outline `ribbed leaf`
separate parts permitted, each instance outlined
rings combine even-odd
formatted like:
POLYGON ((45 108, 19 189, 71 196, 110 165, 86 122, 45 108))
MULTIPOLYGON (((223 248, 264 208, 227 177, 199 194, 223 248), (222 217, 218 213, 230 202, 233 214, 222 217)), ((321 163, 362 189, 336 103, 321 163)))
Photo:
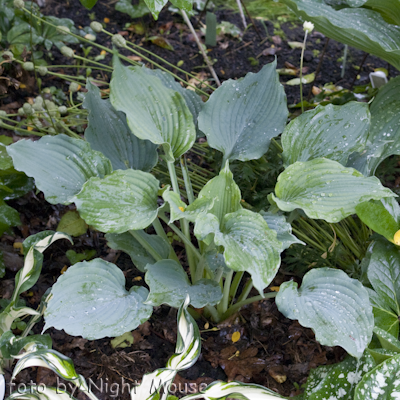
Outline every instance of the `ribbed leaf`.
POLYGON ((300 240, 292 234, 292 228, 290 224, 286 222, 286 219, 284 215, 281 215, 270 212, 261 211, 260 213, 261 215, 267 223, 270 229, 276 231, 277 235, 277 240, 281 242, 284 250, 290 247, 291 244, 300 244, 305 245, 305 243, 300 240))
POLYGON ((309 271, 304 277, 301 288, 297 290, 297 283, 290 281, 282 284, 276 298, 276 303, 280 312, 288 318, 299 321, 302 326, 312 328, 318 341, 323 345, 343 347, 349 354, 357 358, 361 357, 366 347, 371 340, 374 323, 372 310, 367 291, 358 280, 349 278, 343 271, 326 268, 320 268, 309 271))
MULTIPOLYGON (((377 241, 371 245, 369 251, 372 252, 367 272, 369 280, 377 295, 371 298, 374 308, 387 310, 393 312, 396 316, 400 316, 400 256, 398 247, 390 243, 381 241, 377 241)), ((399 323, 398 318, 392 320, 392 325, 388 331, 395 336, 398 335, 399 323)), ((385 326, 386 330, 389 327, 385 326)))
POLYGON ((357 153, 352 155, 349 159, 348 166, 354 167, 365 175, 373 175, 379 164, 385 159, 391 155, 396 154, 400 154, 400 77, 393 78, 384 86, 380 89, 371 106, 371 128, 368 137, 368 143, 365 151, 361 154, 357 153))
MULTIPOLYGON (((107 244, 110 248, 123 251, 131 257, 133 263, 140 271, 144 272, 146 264, 154 264, 156 261, 129 232, 127 232, 120 234, 110 233, 106 234, 107 244)), ((136 231, 137 234, 141 236, 143 240, 149 244, 162 258, 168 258, 170 247, 168 243, 164 239, 157 235, 152 235, 148 234, 142 230, 143 231, 136 231)))
POLYGON ((110 98, 111 102, 116 109, 125 112, 128 125, 136 136, 144 140, 148 140, 155 144, 162 144, 168 160, 172 161, 188 151, 192 146, 196 138, 196 133, 193 118, 183 97, 180 93, 168 88, 155 76, 148 74, 140 67, 124 67, 115 55, 114 60, 114 70, 110 84, 111 90, 110 98))
POLYGON ((84 186, 81 192, 76 196, 74 200, 82 218, 90 225, 103 232, 118 233, 122 233, 131 230, 137 230, 146 228, 157 217, 157 197, 159 186, 159 182, 151 174, 137 170, 130 170, 119 170, 115 171, 103 179, 95 178, 91 178, 84 186))
POLYGON ((400 341, 394 336, 380 328, 375 326, 374 330, 374 334, 377 336, 380 343, 383 349, 392 351, 398 353, 400 353, 400 341))
POLYGON ((47 201, 53 204, 70 204, 74 196, 81 191, 83 184, 92 177, 102 177, 111 173, 112 169, 111 163, 102 153, 92 150, 89 144, 83 140, 71 138, 63 134, 55 136, 46 136, 37 141, 25 140, 21 140, 14 144, 7 147, 8 154, 13 158, 14 165, 17 170, 25 172, 29 176, 35 178, 36 187, 43 191, 47 201))
POLYGON ((360 360, 348 356, 340 363, 328 365, 323 365, 315 369, 311 369, 304 392, 304 398, 308 400, 333 399, 348 400, 353 400, 355 388, 365 373, 375 367, 375 362, 371 355, 366 351, 360 360))
POLYGON ((355 391, 354 400, 392 400, 400 398, 400 355, 387 359, 365 375, 359 383, 355 391))
POLYGON ((387 22, 396 25, 400 26, 400 0, 366 0, 365 6, 379 12, 387 22))
POLYGON ((326 106, 318 106, 313 110, 307 111, 291 121, 286 127, 282 135, 282 146, 284 150, 282 155, 285 163, 289 165, 297 161, 306 161, 317 158, 324 157, 339 162, 345 166, 349 156, 352 152, 359 152, 364 149, 367 139, 368 131, 370 123, 370 115, 367 103, 350 102, 342 106, 337 106, 330 104, 326 106))
POLYGON ((188 295, 190 298, 190 303, 196 308, 202 308, 208 305, 215 305, 221 300, 222 296, 221 288, 217 282, 209 279, 202 279, 191 285, 186 273, 181 265, 173 260, 162 260, 152 265, 147 265, 145 278, 146 282, 150 288, 150 294, 145 303, 154 306, 158 306, 162 304, 167 304, 178 309, 182 304, 188 295))
POLYGON ((85 138, 90 144, 93 149, 99 151, 109 158, 113 166, 114 170, 131 168, 146 171, 150 171, 157 163, 158 159, 157 150, 157 146, 146 140, 142 140, 133 135, 128 126, 126 120, 126 115, 122 112, 116 111, 108 100, 102 100, 100 94, 100 89, 88 81, 87 87, 88 91, 83 102, 83 107, 89 110, 88 122, 88 126, 85 131, 85 138))
POLYGON ((356 206, 355 209, 358 216, 363 222, 373 230, 383 236, 388 240, 393 243, 395 234, 400 228, 400 219, 399 217, 400 207, 395 198, 391 197, 389 198, 384 198, 379 201, 373 200, 361 203, 356 206))
POLYGON ((291 211, 300 207, 310 218, 323 219, 329 222, 337 222, 356 212, 355 207, 360 203, 371 199, 378 200, 385 197, 393 197, 394 193, 383 187, 378 179, 374 177, 365 177, 360 173, 352 168, 346 168, 337 162, 322 158, 304 162, 297 162, 289 166, 284 172, 279 175, 273 198, 282 211, 291 211))
POLYGON ((113 264, 98 258, 89 262, 80 262, 70 267, 57 281, 53 286, 51 292, 53 296, 50 300, 45 315, 46 324, 44 330, 53 326, 57 329, 63 329, 70 335, 83 337, 92 340, 107 337, 115 337, 134 329, 148 319, 152 313, 152 307, 144 304, 148 291, 143 287, 134 286, 128 293, 125 289, 125 277, 121 270, 113 264))
POLYGON ((279 135, 284 129, 288 113, 286 102, 286 96, 283 88, 279 81, 279 77, 276 71, 276 60, 272 64, 265 65, 258 74, 249 73, 242 79, 225 81, 211 96, 199 114, 199 129, 206 134, 210 146, 224 153, 224 160, 239 160, 244 161, 260 158, 268 149, 271 138, 279 135))
POLYGON ((211 233, 215 234, 214 241, 218 246, 223 246, 226 265, 230 268, 236 271, 246 271, 251 274, 254 286, 262 295, 264 289, 269 285, 275 276, 280 266, 280 254, 282 251, 282 243, 278 241, 276 232, 270 229, 260 214, 244 209, 226 215, 221 224, 224 228, 221 228, 217 218, 211 214, 199 216, 196 222, 195 230, 195 234, 198 238, 202 239, 211 233))
POLYGON ((400 69, 400 27, 388 24, 378 12, 363 8, 345 8, 340 10, 336 10, 332 7, 326 4, 325 0, 282 0, 282 2, 288 5, 299 16, 304 20, 313 22, 317 30, 327 36, 342 43, 355 47, 377 56, 390 63, 398 69, 400 69))
POLYGON ((241 193, 239 188, 233 179, 233 175, 229 168, 229 164, 227 162, 225 166, 220 172, 219 175, 210 180, 202 189, 199 193, 198 199, 206 198, 214 201, 214 205, 209 212, 217 216, 218 219, 221 223, 225 215, 241 209, 240 200, 241 202, 241 193))

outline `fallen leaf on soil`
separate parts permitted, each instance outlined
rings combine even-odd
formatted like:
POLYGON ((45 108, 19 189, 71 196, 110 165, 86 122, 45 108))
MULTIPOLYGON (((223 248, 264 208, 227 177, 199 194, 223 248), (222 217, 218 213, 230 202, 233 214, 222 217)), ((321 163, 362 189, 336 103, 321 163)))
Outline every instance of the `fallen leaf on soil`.
POLYGON ((280 45, 282 42, 282 38, 280 36, 276 35, 275 35, 271 37, 273 38, 272 39, 275 45, 280 45))
POLYGON ((87 339, 81 338, 74 338, 71 343, 65 343, 63 347, 63 349, 68 350, 76 348, 80 348, 78 349, 83 350, 85 349, 85 345, 88 341, 87 339))
POLYGON ((291 47, 293 49, 299 48, 303 48, 303 43, 301 42, 294 41, 291 41, 287 42, 290 48, 291 47))
POLYGON ((287 379, 287 377, 285 373, 284 372, 283 366, 280 365, 269 369, 268 370, 269 375, 277 382, 281 384, 285 382, 287 379))
POLYGON ((138 61, 138 62, 142 61, 142 57, 134 55, 130 55, 132 56, 128 56, 128 58, 134 61, 138 61))
POLYGON ((174 51, 174 47, 172 45, 166 38, 159 36, 153 36, 148 39, 148 40, 152 42, 154 44, 162 48, 169 50, 174 51))

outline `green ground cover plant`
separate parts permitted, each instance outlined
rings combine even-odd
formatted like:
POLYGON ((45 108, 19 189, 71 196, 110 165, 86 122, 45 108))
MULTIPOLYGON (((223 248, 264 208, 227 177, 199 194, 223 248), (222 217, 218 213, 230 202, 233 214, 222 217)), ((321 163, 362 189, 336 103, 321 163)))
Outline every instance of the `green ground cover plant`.
MULTIPOLYGON (((318 106, 287 123, 288 112, 284 90, 279 82, 275 62, 266 65, 256 74, 250 73, 240 80, 227 80, 203 102, 198 91, 185 89, 169 74, 158 69, 122 64, 123 57, 114 49, 109 98, 103 98, 95 81, 88 79, 83 103, 88 123, 83 139, 78 135, 45 135, 38 141, 21 140, 5 148, 16 170, 34 178, 36 186, 51 204, 75 204, 82 219, 93 228, 105 233, 109 247, 128 253, 136 267, 144 273, 147 286, 134 286, 127 292, 122 271, 115 265, 98 258, 76 263, 61 276, 44 298, 38 312, 19 303, 19 295, 35 283, 40 273, 42 253, 55 239, 68 238, 64 233, 43 232, 28 239, 24 242, 25 265, 16 278, 16 288, 12 298, 0 315, 0 367, 10 366, 12 358, 19 358, 14 375, 27 366, 47 366, 94 399, 83 378, 76 373, 71 361, 53 350, 47 335, 28 336, 33 324, 43 315, 47 328, 64 329, 68 334, 93 339, 119 336, 136 328, 151 316, 154 306, 165 304, 178 309, 178 340, 176 354, 169 361, 166 368, 145 376, 138 392, 132 392, 131 399, 168 398, 169 385, 177 372, 194 364, 200 351, 199 332, 188 311, 203 308, 206 317, 215 322, 224 320, 251 302, 274 296, 280 313, 313 330, 320 344, 343 347, 350 356, 338 364, 320 367, 313 371, 300 398, 392 399, 400 396, 399 283, 400 208, 392 191, 385 187, 374 175, 379 164, 391 155, 399 154, 400 78, 394 78, 378 92, 371 104, 352 102, 341 105, 318 106), (333 252, 337 236, 353 255, 344 269, 315 268, 305 274, 300 287, 293 281, 283 283, 278 293, 267 291, 281 264, 281 253, 292 245, 318 241, 325 231, 315 229, 315 237, 300 226, 314 228, 313 222, 333 229, 333 252), (260 211, 242 201, 242 194, 231 170, 231 164, 261 159, 272 147, 282 160, 282 167, 266 206, 260 211), (197 191, 192 190, 196 172, 189 173, 185 156, 203 135, 211 148, 221 153, 218 175, 205 178, 197 191), (171 230, 185 244, 186 260, 179 260, 166 233, 171 230), (12 324, 23 315, 33 315, 32 320, 19 338, 12 333, 12 324), (153 172, 159 162, 167 166, 169 183, 162 187, 153 172), (345 273, 358 262, 360 281, 345 273), (157 378, 161 381, 160 389, 150 394, 148 384, 157 378), (182 170, 182 179, 178 182, 177 163, 182 170), (253 286, 260 294, 249 298, 253 286)), ((276 395, 262 387, 233 382, 212 384, 201 394, 187 397, 224 398, 228 396, 269 399, 276 395)), ((26 393, 24 398, 46 399, 70 396, 48 388, 46 393, 26 393)), ((113 44, 126 49, 130 45, 119 35, 113 35, 113 44)))

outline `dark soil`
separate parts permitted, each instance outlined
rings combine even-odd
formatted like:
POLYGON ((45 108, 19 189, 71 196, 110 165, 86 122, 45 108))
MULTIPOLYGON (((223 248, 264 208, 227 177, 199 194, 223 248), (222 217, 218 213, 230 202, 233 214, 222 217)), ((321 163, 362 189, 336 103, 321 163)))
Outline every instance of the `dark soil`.
MULTIPOLYGON (((179 374, 175 382, 178 396, 217 379, 259 383, 266 386, 285 396, 298 394, 300 386, 306 381, 310 368, 340 361, 346 355, 342 349, 320 346, 315 340, 313 332, 282 316, 278 311, 273 300, 265 300, 246 307, 231 319, 217 326, 215 331, 209 331, 212 325, 202 333, 203 345, 201 358, 192 368, 179 374), (232 334, 237 330, 241 334, 239 342, 232 342, 232 334)), ((93 391, 101 398, 130 398, 127 389, 120 393, 124 382, 131 386, 141 380, 143 374, 165 366, 166 361, 174 352, 176 336, 176 313, 167 307, 156 307, 150 320, 134 331, 135 342, 130 348, 112 349, 109 339, 94 341, 72 337, 61 331, 49 330, 55 349, 72 358, 78 372, 98 386, 93 391), (119 393, 116 388, 112 383, 119 383, 119 393)), ((59 17, 73 19, 77 26, 87 27, 91 22, 89 14, 94 12, 98 21, 108 18, 107 29, 114 33, 118 32, 176 65, 182 60, 184 70, 209 75, 192 37, 178 14, 172 14, 166 10, 161 12, 159 20, 155 21, 149 16, 143 17, 142 21, 147 30, 147 36, 162 35, 171 43, 175 50, 171 51, 155 46, 143 36, 132 34, 124 25, 133 21, 128 16, 114 10, 114 2, 100 1, 91 12, 85 10, 77 0, 64 1, 48 0, 41 12, 59 17)), ((276 56, 278 68, 284 68, 289 63, 298 69, 301 49, 290 49, 287 41, 302 41, 304 32, 300 24, 289 22, 281 24, 280 31, 269 21, 265 21, 268 33, 259 20, 254 20, 259 33, 250 27, 240 40, 226 36, 208 53, 215 62, 214 66, 220 80, 240 78, 250 71, 257 72, 264 64, 273 62, 276 56), (275 55, 262 55, 263 51, 274 45, 275 55)), ((14 229, 15 236, 4 235, 1 240, 1 248, 6 256, 7 274, 0 282, 0 292, 3 298, 11 297, 16 271, 22 266, 23 258, 13 248, 13 244, 32 234, 48 229, 56 229, 60 218, 70 207, 48 205, 41 194, 30 193, 22 198, 8 202, 21 213, 22 226, 14 229)), ((56 242, 45 254, 43 272, 37 284, 24 297, 29 306, 36 307, 46 289, 55 282, 64 266, 70 266, 64 252, 72 247, 77 252, 90 248, 96 250, 97 256, 117 264, 125 274, 128 288, 135 284, 143 284, 143 274, 135 268, 127 255, 108 249, 102 234, 88 229, 87 234, 75 239, 73 247, 64 241, 56 242)), ((386 67, 391 75, 396 74, 393 67, 372 55, 366 58, 360 71, 354 67, 360 66, 366 54, 350 47, 345 75, 341 78, 341 63, 337 60, 343 56, 343 45, 330 39, 315 86, 320 86, 330 82, 347 88, 368 83, 368 74, 376 67, 386 67)), ((37 88, 29 75, 17 68, 15 74, 31 83, 26 90, 9 88, 8 97, 0 99, 0 107, 9 111, 19 108, 27 97, 37 95, 37 88)), ((314 31, 307 43, 304 65, 308 73, 316 71, 326 40, 322 34, 314 31)), ((42 368, 32 368, 19 373, 16 383, 34 382, 54 386, 58 384, 56 375, 42 368)), ((227 20, 241 27, 240 17, 231 10, 219 10, 217 14, 218 21, 227 20)), ((289 105, 300 101, 299 86, 285 86, 289 105)), ((289 274, 279 273, 273 284, 277 286, 293 277, 289 274)), ((99 43, 111 48, 110 36, 100 34, 96 37, 99 43)), ((54 63, 69 63, 54 49, 54 63)), ((55 84, 54 80, 44 78, 44 85, 55 84)), ((198 322, 201 330, 208 321, 203 319, 198 322)), ((295 76, 282 76, 280 81, 285 82, 295 76)), ((311 85, 305 85, 304 93, 307 97, 311 85)), ((34 331, 38 334, 43 326, 36 326, 34 331)), ((82 394, 73 393, 79 398, 85 398, 82 394)), ((91 55, 97 55, 98 51, 94 49, 91 55)))

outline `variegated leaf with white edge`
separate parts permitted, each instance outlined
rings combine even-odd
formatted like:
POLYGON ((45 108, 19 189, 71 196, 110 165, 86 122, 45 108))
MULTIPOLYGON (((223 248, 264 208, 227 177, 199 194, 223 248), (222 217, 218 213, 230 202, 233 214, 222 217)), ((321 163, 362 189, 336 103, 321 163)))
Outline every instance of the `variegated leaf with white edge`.
POLYGON ((145 280, 151 290, 145 303, 154 306, 158 306, 162 304, 167 304, 173 307, 178 308, 183 303, 187 296, 190 296, 190 304, 197 308, 202 308, 208 305, 215 305, 221 300, 222 296, 221 289, 217 281, 209 279, 201 279, 193 284, 190 283, 187 274, 183 268, 177 261, 169 259, 165 259, 159 261, 152 265, 148 264, 145 268, 146 271, 145 280))
POLYGON ((152 313, 152 307, 143 303, 148 295, 148 291, 145 287, 133 286, 129 292, 125 289, 126 280, 123 272, 115 265, 98 258, 88 262, 79 262, 70 267, 57 281, 53 286, 51 291, 52 295, 45 313, 45 323, 44 331, 52 326, 58 329, 63 329, 69 334, 76 336, 80 335, 91 340, 107 337, 116 337, 134 329, 149 319, 152 313))
POLYGON ((216 216, 212 214, 208 214, 202 215, 197 218, 194 232, 197 238, 202 240, 210 234, 214 234, 214 242, 219 246, 224 246, 224 256, 226 264, 230 269, 237 271, 246 271, 251 274, 254 286, 262 295, 264 290, 271 282, 275 276, 279 268, 281 260, 279 255, 283 250, 282 243, 277 240, 277 233, 269 228, 262 216, 249 210, 242 209, 226 215, 220 224, 216 216))
POLYGON ((358 280, 351 279, 344 271, 327 268, 320 268, 309 271, 303 278, 301 288, 297 289, 297 283, 290 281, 282 284, 275 300, 279 311, 288 318, 299 321, 302 326, 312 328, 318 341, 323 345, 332 346, 340 346, 357 359, 361 357, 365 349, 371 340, 374 323, 374 319, 367 290, 358 280))
POLYGON ((73 199, 81 216, 88 224, 103 232, 117 233, 121 233, 131 230, 138 230, 146 228, 153 222, 157 215, 158 206, 157 201, 158 196, 159 182, 154 176, 149 173, 138 170, 127 169, 129 170, 117 170, 103 179, 97 178, 92 178, 84 185, 82 191, 73 199))
POLYGON ((124 67, 116 55, 113 59, 114 69, 110 85, 111 90, 110 97, 111 102, 117 110, 125 112, 128 124, 134 135, 144 140, 148 140, 155 144, 162 145, 168 162, 172 162, 188 151, 192 146, 196 138, 196 132, 192 116, 184 98, 180 93, 165 86, 158 77, 145 73, 141 67, 124 67))
POLYGON ((7 400, 78 400, 68 392, 57 387, 49 387, 45 385, 41 385, 37 387, 33 386, 13 392, 12 394, 5 399, 7 400))
POLYGON ((83 184, 92 177, 102 178, 112 172, 111 162, 101 153, 91 149, 89 143, 81 139, 72 138, 63 134, 59 134, 55 136, 44 136, 39 141, 21 140, 7 147, 8 154, 13 158, 13 162, 16 169, 35 179, 36 186, 44 193, 46 200, 52 204, 69 204, 73 202, 73 197, 81 191, 83 184))
POLYGON ((316 219, 323 219, 329 222, 337 222, 356 212, 355 208, 358 204, 371 199, 378 200, 382 198, 397 196, 389 189, 384 187, 377 177, 366 177, 359 172, 352 168, 346 168, 337 162, 323 158, 319 158, 304 162, 297 162, 292 164, 279 175, 273 199, 282 211, 292 211, 297 208, 302 209, 308 217, 316 219))

